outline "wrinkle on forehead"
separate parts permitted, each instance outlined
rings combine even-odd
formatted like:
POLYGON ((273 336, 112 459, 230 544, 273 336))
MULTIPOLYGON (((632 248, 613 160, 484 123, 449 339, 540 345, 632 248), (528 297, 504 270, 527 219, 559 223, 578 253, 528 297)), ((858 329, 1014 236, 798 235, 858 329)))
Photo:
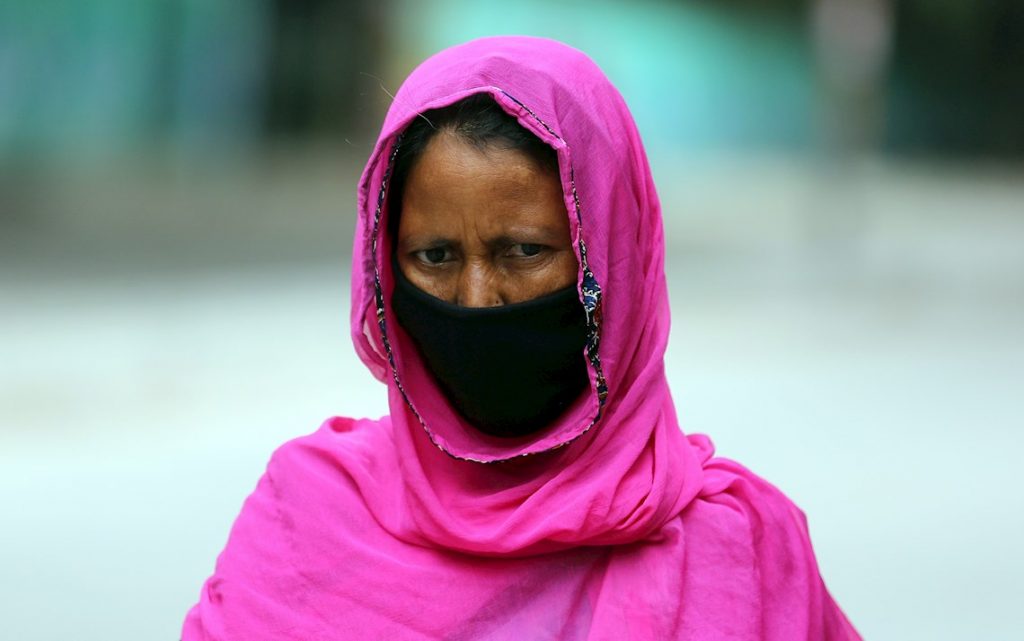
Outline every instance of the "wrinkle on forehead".
POLYGON ((493 241, 497 236, 516 237, 526 235, 542 237, 531 242, 569 243, 568 215, 564 209, 560 182, 557 177, 541 170, 523 153, 498 147, 483 149, 462 140, 453 134, 439 134, 429 144, 410 171, 403 200, 403 232, 399 241, 409 241, 408 235, 416 236, 419 243, 432 234, 441 237, 471 233, 483 242, 493 241))
POLYGON ((438 194, 456 199, 468 192, 484 191, 495 197, 519 198, 531 195, 541 186, 557 184, 560 192, 561 186, 557 180, 550 180, 551 176, 524 153, 495 145, 483 147, 468 142, 451 133, 442 132, 429 142, 417 162, 413 164, 407 184, 407 189, 441 180, 445 181, 447 194, 438 194))

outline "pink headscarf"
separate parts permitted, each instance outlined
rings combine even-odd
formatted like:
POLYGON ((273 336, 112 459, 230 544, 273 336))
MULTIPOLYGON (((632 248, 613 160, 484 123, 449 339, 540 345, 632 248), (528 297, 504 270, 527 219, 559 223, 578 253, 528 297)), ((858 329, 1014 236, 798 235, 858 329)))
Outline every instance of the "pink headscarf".
POLYGON ((316 432, 281 446, 240 513, 213 575, 184 623, 183 640, 333 639, 464 640, 859 639, 822 584, 802 513, 775 488, 734 462, 715 457, 708 438, 682 435, 662 366, 670 326, 660 206, 639 135, 622 98, 592 61, 574 49, 550 40, 520 37, 479 39, 438 53, 416 69, 397 93, 359 186, 359 214, 352 269, 352 335, 358 353, 375 376, 388 384, 390 415, 379 420, 330 419, 316 432), (418 114, 477 93, 489 93, 509 114, 557 151, 569 222, 580 267, 578 283, 592 334, 585 352, 593 387, 550 429, 516 440, 487 437, 466 424, 446 401, 391 313, 390 239, 386 237, 387 181, 397 137, 418 114))

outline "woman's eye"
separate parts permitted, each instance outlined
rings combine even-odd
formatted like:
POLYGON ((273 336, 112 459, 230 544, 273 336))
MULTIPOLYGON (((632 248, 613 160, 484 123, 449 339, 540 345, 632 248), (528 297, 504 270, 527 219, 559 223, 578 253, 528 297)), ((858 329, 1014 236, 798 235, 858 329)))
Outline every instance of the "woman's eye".
POLYGON ((533 257, 543 252, 544 246, 539 244, 521 243, 513 246, 510 253, 514 256, 527 257, 533 257))
POLYGON ((443 247, 436 247, 416 252, 417 258, 426 263, 434 265, 445 262, 449 257, 447 248, 443 247))

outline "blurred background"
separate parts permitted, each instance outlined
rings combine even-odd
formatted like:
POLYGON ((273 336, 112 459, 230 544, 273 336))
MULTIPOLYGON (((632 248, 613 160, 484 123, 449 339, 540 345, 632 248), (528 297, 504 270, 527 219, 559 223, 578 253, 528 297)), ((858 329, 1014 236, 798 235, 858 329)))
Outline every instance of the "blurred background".
POLYGON ((674 323, 668 368, 684 431, 710 433, 723 456, 738 459, 782 488, 806 511, 826 583, 867 639, 1020 639, 1024 516, 1020 477, 1024 373, 1024 3, 897 0, 541 1, 506 2, 299 0, 7 0, 0 7, 0 612, 7 639, 175 639, 240 507, 276 446, 336 414, 377 416, 386 412, 385 391, 357 361, 348 338, 348 270, 358 174, 370 151, 392 93, 418 61, 441 48, 479 36, 512 33, 554 37, 589 52, 624 94, 645 139, 664 205, 674 323))

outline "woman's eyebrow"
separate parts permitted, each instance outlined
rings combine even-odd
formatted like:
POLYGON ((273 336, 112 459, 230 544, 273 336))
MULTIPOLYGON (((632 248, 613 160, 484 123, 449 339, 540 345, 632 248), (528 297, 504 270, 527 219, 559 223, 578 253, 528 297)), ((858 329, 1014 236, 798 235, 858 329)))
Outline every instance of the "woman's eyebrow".
POLYGON ((400 239, 398 243, 399 248, 404 250, 415 248, 420 249, 428 247, 451 246, 456 246, 460 243, 451 238, 435 235, 419 235, 413 234, 400 239))
POLYGON ((523 243, 535 243, 554 244, 558 243, 562 235, 556 230, 546 227, 541 226, 533 227, 527 227, 508 229, 504 231, 499 235, 490 239, 487 243, 493 245, 523 243))
POLYGON ((548 244, 549 240, 546 236, 534 234, 512 236, 503 234, 499 236, 492 238, 487 241, 487 245, 493 248, 501 249, 516 244, 548 244))

